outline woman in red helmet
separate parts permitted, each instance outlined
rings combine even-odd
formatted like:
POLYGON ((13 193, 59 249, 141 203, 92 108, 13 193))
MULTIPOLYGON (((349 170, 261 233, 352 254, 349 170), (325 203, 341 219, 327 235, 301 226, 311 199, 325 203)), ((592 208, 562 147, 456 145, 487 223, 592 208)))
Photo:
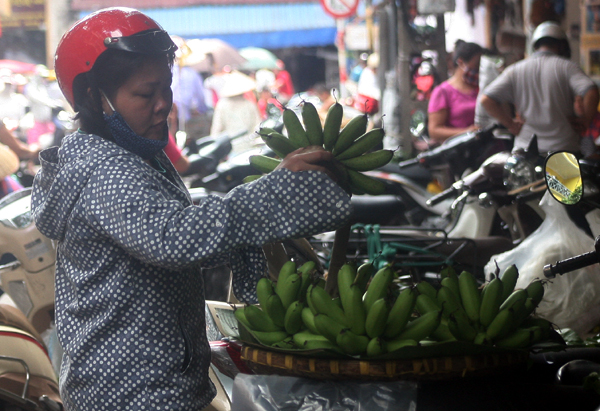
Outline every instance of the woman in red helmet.
POLYGON ((56 292, 56 325, 64 353, 60 378, 61 395, 67 410, 199 410, 208 406, 216 392, 208 377, 210 351, 205 333, 203 285, 200 268, 229 263, 233 273, 233 291, 240 300, 253 303, 256 282, 266 271, 261 245, 286 238, 300 237, 337 228, 348 220, 351 208, 348 195, 331 179, 324 165, 333 158, 319 148, 300 149, 287 156, 277 170, 254 182, 235 188, 225 197, 207 196, 200 205, 192 205, 186 188, 162 150, 167 142, 167 117, 171 107, 171 69, 175 48, 169 36, 151 19, 134 9, 114 8, 100 10, 80 21, 66 33, 57 47, 55 67, 59 85, 76 112, 81 129, 64 139, 60 147, 49 148, 40 154, 42 168, 34 181, 32 207, 37 227, 45 235, 57 241, 56 292))

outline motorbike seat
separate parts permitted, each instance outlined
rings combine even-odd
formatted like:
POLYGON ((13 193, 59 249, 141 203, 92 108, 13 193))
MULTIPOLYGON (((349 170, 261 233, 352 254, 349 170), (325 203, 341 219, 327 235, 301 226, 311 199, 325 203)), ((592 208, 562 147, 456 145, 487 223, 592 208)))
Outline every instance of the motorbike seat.
POLYGON ((369 196, 355 195, 351 199, 354 210, 352 220, 358 222, 372 224, 385 224, 387 219, 391 216, 398 214, 404 207, 401 199, 393 195, 387 195, 369 196))
POLYGON ((7 304, 0 304, 0 325, 4 325, 6 326, 13 327, 26 332, 30 334, 46 349, 44 342, 37 330, 33 326, 28 320, 25 316, 18 308, 11 306, 7 304))

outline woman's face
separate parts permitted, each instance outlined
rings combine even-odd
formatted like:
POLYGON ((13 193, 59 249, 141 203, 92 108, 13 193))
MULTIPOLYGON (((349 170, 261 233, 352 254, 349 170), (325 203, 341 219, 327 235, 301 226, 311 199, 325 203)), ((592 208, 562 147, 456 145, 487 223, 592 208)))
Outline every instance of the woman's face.
MULTIPOLYGON (((138 69, 116 92, 111 101, 116 111, 120 113, 135 133, 148 139, 159 140, 163 139, 168 116, 172 105, 172 93, 171 86, 172 76, 170 68, 164 61, 149 60, 138 69)), ((103 109, 108 114, 112 114, 110 107, 103 98, 103 109)))
POLYGON ((460 64, 458 64, 459 67, 463 69, 463 71, 468 71, 465 69, 473 70, 478 72, 480 66, 481 54, 477 54, 467 61, 461 60, 463 59, 458 59, 460 64))

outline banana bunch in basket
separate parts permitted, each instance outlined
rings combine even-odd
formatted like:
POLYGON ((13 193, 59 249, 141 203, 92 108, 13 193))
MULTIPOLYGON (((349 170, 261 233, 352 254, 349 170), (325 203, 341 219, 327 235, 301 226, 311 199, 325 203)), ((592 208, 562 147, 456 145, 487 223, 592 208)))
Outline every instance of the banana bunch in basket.
MULTIPOLYGON (((374 195, 381 194, 386 190, 383 182, 362 173, 381 167, 389 162, 393 156, 393 150, 372 150, 381 144, 385 134, 382 128, 375 128, 367 131, 368 118, 366 114, 354 117, 340 130, 343 117, 343 106, 337 102, 330 107, 323 125, 316 109, 312 103, 304 101, 301 112, 302 122, 293 110, 285 108, 283 114, 283 120, 287 133, 287 137, 272 129, 263 127, 259 129, 258 133, 266 144, 280 159, 260 155, 250 156, 250 162, 259 172, 268 173, 274 170, 285 156, 299 148, 310 146, 321 146, 335 155, 335 162, 333 172, 337 175, 339 184, 348 191, 354 194, 369 194, 374 195)), ((261 175, 254 175, 246 177, 245 182, 257 179, 261 175)))
POLYGON ((389 265, 376 271, 372 264, 366 263, 356 269, 350 264, 345 264, 338 273, 338 298, 333 298, 325 291, 323 282, 316 281, 314 263, 308 262, 297 269, 294 262, 289 261, 282 267, 277 283, 263 277, 257 285, 257 294, 260 306, 250 305, 235 310, 235 316, 254 336, 263 345, 292 350, 327 349, 354 356, 373 357, 408 347, 448 341, 465 341, 511 349, 525 348, 548 338, 553 325, 545 320, 530 316, 543 297, 543 284, 539 281, 532 282, 526 289, 514 290, 518 274, 515 265, 506 270, 502 279, 496 278, 479 290, 471 273, 464 271, 459 275, 450 269, 445 272, 439 289, 424 281, 402 290, 394 297, 392 291, 395 273, 389 265))
POLYGON ((441 287, 437 289, 427 282, 420 282, 416 287, 419 292, 416 303, 416 309, 422 316, 432 312, 442 312, 442 321, 432 335, 435 339, 443 341, 456 340, 492 345, 502 348, 526 348, 549 337, 552 326, 549 321, 531 316, 544 296, 544 286, 541 280, 534 280, 524 289, 514 289, 518 276, 517 266, 513 265, 506 269, 501 277, 497 276, 480 288, 472 274, 464 270, 459 276, 452 269, 442 272, 441 287))
POLYGON ((249 305, 235 311, 236 318, 264 345, 293 350, 302 349, 327 349, 351 355, 374 356, 397 350, 406 346, 416 346, 436 329, 441 320, 441 312, 412 319, 418 292, 413 288, 404 289, 390 306, 387 300, 395 274, 390 266, 375 271, 374 265, 367 263, 356 269, 350 264, 344 265, 338 274, 339 297, 333 298, 324 290, 323 283, 310 278, 312 267, 304 265, 296 272, 294 262, 288 262, 283 267, 275 284, 263 277, 256 286, 260 307, 249 305))

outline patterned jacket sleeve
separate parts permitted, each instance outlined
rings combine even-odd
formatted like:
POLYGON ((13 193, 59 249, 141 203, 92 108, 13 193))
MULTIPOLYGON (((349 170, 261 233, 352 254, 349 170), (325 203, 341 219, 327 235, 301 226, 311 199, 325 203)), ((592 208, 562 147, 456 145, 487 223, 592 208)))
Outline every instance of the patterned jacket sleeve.
POLYGON ((298 238, 335 229, 347 220, 351 212, 351 205, 348 197, 339 186, 322 173, 313 171, 295 172, 279 170, 251 183, 240 186, 233 190, 225 197, 207 196, 200 205, 184 207, 180 202, 165 197, 158 181, 136 168, 126 167, 121 156, 111 158, 95 170, 86 186, 83 202, 90 224, 136 258, 147 263, 172 268, 181 267, 238 249, 260 247, 266 243, 288 238, 298 238))

